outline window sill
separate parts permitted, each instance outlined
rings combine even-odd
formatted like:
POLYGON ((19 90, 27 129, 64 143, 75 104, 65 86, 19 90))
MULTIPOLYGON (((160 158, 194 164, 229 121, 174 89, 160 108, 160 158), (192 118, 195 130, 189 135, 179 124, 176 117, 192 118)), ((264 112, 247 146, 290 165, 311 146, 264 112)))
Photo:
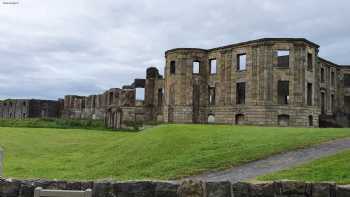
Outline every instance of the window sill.
POLYGON ((274 66, 274 68, 281 69, 289 69, 291 67, 287 66, 274 66))

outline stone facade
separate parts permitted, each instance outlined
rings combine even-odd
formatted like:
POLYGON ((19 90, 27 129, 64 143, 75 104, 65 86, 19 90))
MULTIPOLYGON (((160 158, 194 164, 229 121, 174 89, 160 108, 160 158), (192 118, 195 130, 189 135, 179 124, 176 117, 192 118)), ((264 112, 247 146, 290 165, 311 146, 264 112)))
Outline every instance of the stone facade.
MULTIPOLYGON (((323 90, 327 88, 327 93, 333 91, 334 100, 339 100, 333 103, 334 107, 333 111, 325 111, 324 113, 332 114, 337 113, 344 119, 349 119, 349 113, 343 110, 348 108, 348 103, 344 102, 347 89, 342 86, 344 82, 341 76, 349 71, 348 67, 340 66, 333 64, 324 64, 325 61, 318 56, 319 46, 305 39, 282 39, 271 38, 250 41, 207 50, 203 49, 183 48, 173 49, 166 52, 164 122, 201 123, 206 123, 210 122, 232 124, 242 124, 276 126, 319 127, 319 117, 322 113, 320 96, 323 90), (334 72, 334 88, 320 82, 321 66, 330 66, 334 72), (199 69, 194 67, 199 64, 199 69), (213 70, 211 66, 217 66, 213 70), (341 96, 343 91, 345 95, 341 96), (215 64, 211 65, 214 60, 215 64)), ((327 70, 327 75, 332 71, 327 70)), ((344 127, 350 124, 343 124, 344 127)))
POLYGON ((57 101, 45 100, 40 100, 32 99, 28 100, 22 99, 7 99, 9 100, 0 101, 0 119, 14 119, 37 118, 54 118, 59 117, 62 111, 63 107, 62 105, 63 101, 61 100, 57 101))
POLYGON ((319 57, 319 45, 302 38, 265 38, 211 49, 185 48, 172 49, 165 52, 166 63, 163 77, 155 67, 147 68, 146 79, 135 79, 131 85, 111 89, 99 95, 83 96, 70 95, 64 97, 63 118, 100 119, 105 121, 107 127, 118 129, 134 123, 142 122, 239 124, 273 126, 317 127, 322 126, 339 126, 346 127, 350 126, 350 66, 338 65, 319 57))
POLYGON ((104 120, 107 127, 117 129, 129 127, 137 123, 156 121, 162 121, 163 105, 164 79, 156 68, 151 67, 147 69, 146 75, 146 79, 135 79, 131 85, 126 85, 121 88, 112 88, 99 95, 83 96, 70 96, 72 95, 65 96, 63 117, 68 118, 88 118, 104 120))
POLYGON ((117 196, 140 197, 208 197, 281 197, 346 197, 350 196, 350 186, 345 186, 337 185, 333 183, 311 183, 291 181, 262 182, 258 183, 249 183, 241 182, 237 183, 223 182, 216 182, 186 181, 180 183, 174 182, 154 182, 150 181, 128 182, 91 182, 93 181, 82 182, 74 181, 70 182, 66 181, 32 180, 24 180, 0 179, 0 197, 34 197, 34 192, 35 188, 40 187, 51 190, 79 190, 83 191, 87 189, 92 189, 92 197, 112 197, 117 196))

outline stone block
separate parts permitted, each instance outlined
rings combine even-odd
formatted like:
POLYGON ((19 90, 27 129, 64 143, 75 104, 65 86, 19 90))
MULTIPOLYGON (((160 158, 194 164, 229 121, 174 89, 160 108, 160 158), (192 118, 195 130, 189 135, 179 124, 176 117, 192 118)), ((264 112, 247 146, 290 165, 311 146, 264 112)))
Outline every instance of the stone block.
POLYGON ((156 184, 153 182, 125 182, 123 183, 118 183, 114 184, 114 189, 118 197, 154 197, 155 195, 156 184))
POLYGON ((171 183, 159 182, 161 183, 156 183, 155 193, 155 197, 177 197, 177 191, 179 187, 179 185, 175 183, 171 183))
POLYGON ((336 185, 333 183, 313 183, 312 186, 312 196, 315 197, 335 197, 336 189, 336 185))
POLYGON ((275 191, 275 184, 271 182, 264 182, 266 183, 261 182, 263 183, 259 183, 251 184, 250 187, 250 197, 274 197, 275 191))
POLYGON ((231 183, 229 182, 209 182, 207 183, 206 184, 206 191, 207 197, 231 197, 231 183))
POLYGON ((232 192, 234 197, 250 197, 250 184, 248 183, 243 182, 239 182, 232 185, 232 192))
POLYGON ((0 179, 0 196, 3 197, 17 197, 19 196, 19 192, 21 184, 20 181, 9 179, 0 179))
POLYGON ((350 185, 345 185, 347 186, 337 186, 336 195, 336 197, 350 197, 350 185))
POLYGON ((204 192, 203 182, 201 181, 200 181, 187 180, 183 182, 182 183, 178 189, 178 197, 204 197, 205 190, 204 192))
POLYGON ((275 186, 276 188, 278 187, 280 191, 280 194, 285 195, 311 195, 311 186, 308 184, 304 182, 292 181, 284 181, 282 182, 275 182, 275 186))
POLYGON ((116 197, 117 195, 112 183, 108 182, 95 182, 93 185, 93 190, 92 188, 93 193, 92 196, 95 197, 116 197))
POLYGON ((4 153, 3 149, 0 147, 0 177, 4 176, 3 175, 3 167, 4 153))

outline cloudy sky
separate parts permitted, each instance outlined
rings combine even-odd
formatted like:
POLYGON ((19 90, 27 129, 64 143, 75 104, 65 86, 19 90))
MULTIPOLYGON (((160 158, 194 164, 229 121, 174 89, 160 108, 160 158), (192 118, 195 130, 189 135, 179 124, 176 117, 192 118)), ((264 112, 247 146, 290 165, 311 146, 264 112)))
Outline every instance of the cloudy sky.
POLYGON ((109 0, 0 0, 0 99, 9 98, 31 98, 56 99, 67 94, 78 94, 85 95, 99 93, 109 88, 131 83, 134 78, 144 77, 146 67, 155 66, 162 69, 164 65, 164 51, 171 48, 182 47, 190 47, 211 48, 232 43, 267 37, 304 37, 321 45, 320 55, 340 64, 350 64, 350 23, 349 0, 217 0, 109 0))

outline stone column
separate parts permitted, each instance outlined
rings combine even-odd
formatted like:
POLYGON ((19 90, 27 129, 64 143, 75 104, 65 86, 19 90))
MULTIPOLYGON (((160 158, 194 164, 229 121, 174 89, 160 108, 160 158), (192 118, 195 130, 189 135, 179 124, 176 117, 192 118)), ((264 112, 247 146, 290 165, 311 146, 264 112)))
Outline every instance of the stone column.
POLYGON ((3 161, 4 153, 2 148, 0 146, 0 177, 4 176, 3 175, 3 161))

